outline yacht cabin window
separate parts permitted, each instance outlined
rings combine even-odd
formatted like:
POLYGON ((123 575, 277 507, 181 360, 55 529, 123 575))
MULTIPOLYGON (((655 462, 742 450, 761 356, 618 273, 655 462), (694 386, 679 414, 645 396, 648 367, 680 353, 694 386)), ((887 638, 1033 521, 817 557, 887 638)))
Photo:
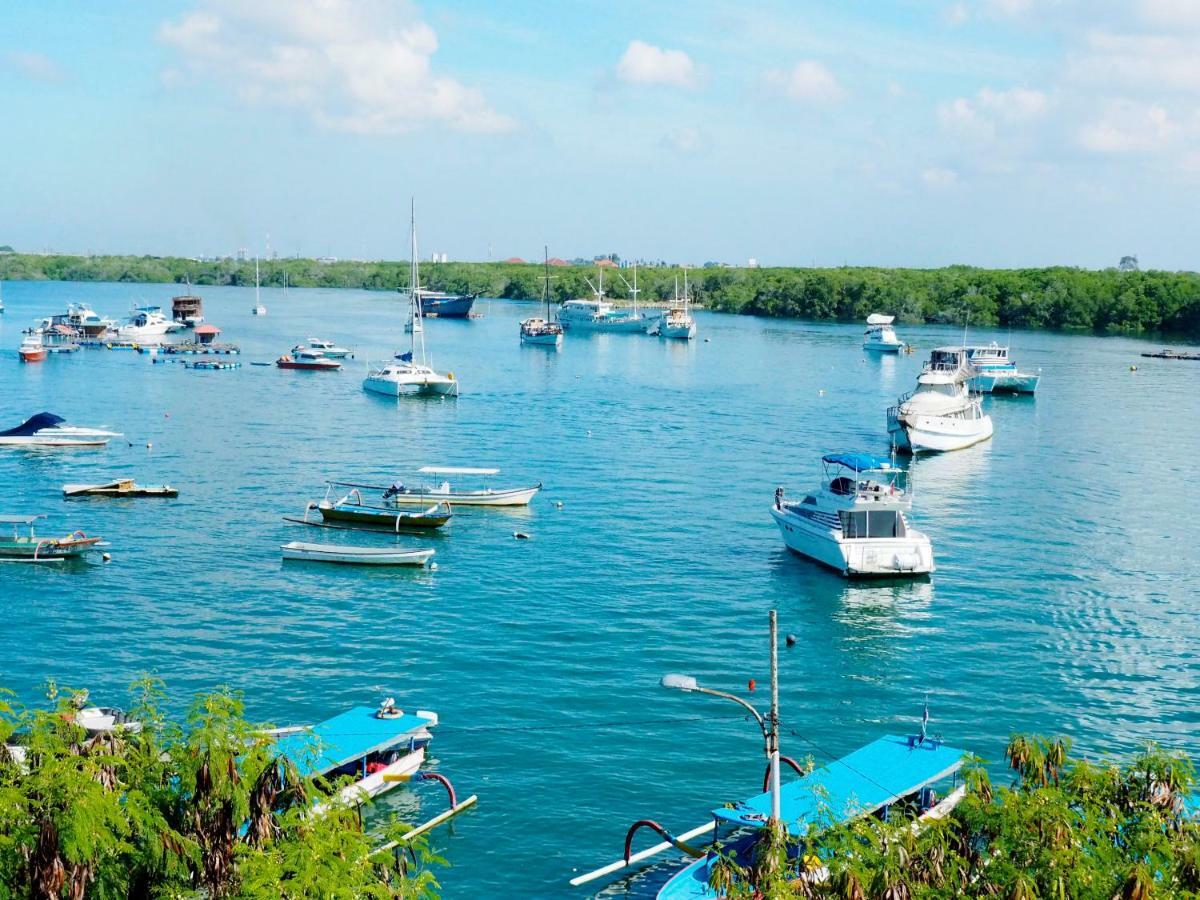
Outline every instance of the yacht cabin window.
POLYGON ((843 510, 839 513, 842 524, 843 537, 848 539, 855 538, 896 538, 907 536, 903 518, 897 510, 880 510, 848 511, 843 510))

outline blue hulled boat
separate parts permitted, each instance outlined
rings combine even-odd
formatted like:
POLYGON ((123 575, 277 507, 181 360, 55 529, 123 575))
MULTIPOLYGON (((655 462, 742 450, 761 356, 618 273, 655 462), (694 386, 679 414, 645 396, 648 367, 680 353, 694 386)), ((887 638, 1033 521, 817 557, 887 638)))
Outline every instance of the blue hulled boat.
POLYGON ((454 294, 430 290, 418 289, 417 296, 420 302, 422 317, 445 318, 471 318, 474 304, 479 295, 475 293, 471 294, 454 294))

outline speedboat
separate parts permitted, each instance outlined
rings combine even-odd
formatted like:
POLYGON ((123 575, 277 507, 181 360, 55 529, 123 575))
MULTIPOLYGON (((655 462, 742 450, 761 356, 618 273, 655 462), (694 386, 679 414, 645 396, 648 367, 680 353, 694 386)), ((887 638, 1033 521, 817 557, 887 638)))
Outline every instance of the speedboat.
POLYGON ((32 416, 19 426, 0 432, 0 445, 13 446, 63 447, 80 446, 102 446, 107 444, 111 438, 121 436, 121 434, 97 428, 70 425, 61 417, 48 412, 42 412, 32 416))
POLYGON ((394 397, 409 393, 430 396, 458 396, 459 384, 452 373, 439 373, 427 363, 424 330, 421 324, 423 315, 419 282, 419 263, 417 257, 417 241, 414 211, 411 224, 411 253, 409 298, 410 346, 407 351, 396 354, 390 362, 369 371, 363 383, 363 390, 394 397))
POLYGON ((117 329, 119 339, 140 343, 155 343, 168 333, 179 328, 178 324, 167 319, 158 306, 135 307, 128 321, 117 329))
POLYGON ((335 359, 326 358, 323 354, 297 347, 290 354, 286 354, 277 359, 275 364, 278 368, 287 369, 321 371, 331 371, 338 370, 342 367, 342 363, 335 359))
POLYGON ((919 377, 917 388, 899 399, 898 403, 887 411, 888 432, 895 448, 911 453, 951 451, 965 448, 991 438, 993 431, 992 419, 982 411, 980 400, 970 392, 968 382, 975 372, 963 347, 943 347, 934 350, 919 377))
MULTIPOLYGON (((425 504, 432 502, 445 501, 454 506, 527 506, 543 486, 540 482, 530 487, 494 488, 487 486, 465 489, 454 488, 449 481, 444 478, 439 484, 420 483, 408 485, 400 480, 385 488, 374 488, 381 491, 381 500, 388 505, 425 504)), ((488 478, 499 473, 500 469, 434 466, 423 466, 417 473, 424 476, 471 476, 488 478)))
MULTIPOLYGON (((600 267, 597 284, 587 280, 593 291, 593 297, 568 300, 561 304, 558 311, 558 321, 565 330, 616 333, 645 333, 648 321, 637 309, 618 309, 606 299, 603 284, 604 269, 600 267)), ((636 303, 636 288, 633 295, 636 303)))
POLYGON ((827 454, 822 459, 826 475, 820 489, 799 500, 788 500, 782 488, 777 489, 772 514, 788 549, 825 565, 847 577, 870 576, 913 576, 931 574, 935 570, 930 538, 910 526, 906 514, 913 504, 905 470, 895 467, 889 459, 868 454, 843 452, 827 454))
MULTIPOLYGON (((339 347, 330 341, 316 338, 309 338, 307 344, 307 350, 321 355, 330 358, 340 359, 353 356, 352 351, 347 348, 339 347)), ((302 348, 299 344, 298 347, 292 352, 296 352, 302 348)))
POLYGON ((0 525, 12 525, 13 530, 11 535, 0 536, 0 561, 9 562, 15 561, 36 563, 47 562, 56 562, 79 557, 98 548, 103 539, 97 536, 89 536, 78 530, 60 538, 40 537, 34 533, 34 523, 46 515, 0 515, 0 525), (26 534, 19 533, 22 526, 28 529, 26 534))
POLYGON ((976 372, 969 380, 970 389, 980 393, 1035 393, 1040 380, 1040 375, 1020 372, 1009 356, 1009 348, 994 342, 984 346, 966 346, 967 358, 976 372))
POLYGON ((477 293, 471 294, 457 294, 416 288, 415 295, 419 302, 422 316, 436 318, 471 318, 474 304, 479 295, 477 293))
POLYGON ((18 351, 20 357, 23 362, 37 362, 45 360, 47 356, 47 349, 43 341, 41 330, 29 331, 23 339, 18 351))
POLYGON ((867 328, 864 335, 863 349, 870 351, 899 353, 906 345, 898 337, 892 327, 895 317, 881 314, 870 314, 866 320, 867 328))

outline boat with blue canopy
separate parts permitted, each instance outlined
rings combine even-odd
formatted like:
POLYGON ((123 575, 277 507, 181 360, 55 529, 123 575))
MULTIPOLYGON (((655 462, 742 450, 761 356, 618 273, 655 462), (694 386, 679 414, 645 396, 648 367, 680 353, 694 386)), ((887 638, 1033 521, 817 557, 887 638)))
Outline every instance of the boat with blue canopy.
POLYGON ((906 513, 912 509, 913 495, 907 471, 896 466, 890 458, 864 452, 840 451, 822 456, 825 477, 820 488, 795 501, 788 499, 783 488, 777 488, 772 513, 786 546, 792 551, 827 566, 847 577, 925 575, 935 571, 931 543, 927 536, 910 525, 906 513))

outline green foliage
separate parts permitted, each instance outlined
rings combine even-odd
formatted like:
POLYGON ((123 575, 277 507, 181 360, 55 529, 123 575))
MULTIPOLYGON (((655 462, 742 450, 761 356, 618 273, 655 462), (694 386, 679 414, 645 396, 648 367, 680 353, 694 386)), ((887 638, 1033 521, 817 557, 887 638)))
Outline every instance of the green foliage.
POLYGON ((0 692, 0 898, 198 898, 436 898, 438 886, 429 866, 445 863, 420 839, 382 853, 376 848, 408 830, 400 822, 389 822, 384 835, 365 832, 359 813, 337 800, 335 785, 297 777, 295 769, 274 758, 271 742, 244 720, 242 698, 228 690, 196 698, 184 728, 169 722, 161 712, 162 684, 147 678, 134 685, 133 715, 143 724, 139 732, 123 729, 91 738, 75 722, 71 698, 50 685, 53 710, 21 709, 7 692, 0 692), (7 749, 16 734, 23 757, 7 749), (315 802, 326 803, 328 810, 314 815, 315 802))
MULTIPOLYGON (((832 269, 773 268, 761 269, 706 268, 690 272, 692 295, 699 304, 718 311, 768 316, 861 321, 871 312, 889 312, 910 323, 949 323, 1024 328, 1084 329, 1105 332, 1160 332, 1200 336, 1200 275, 1185 272, 1092 270, 1064 267, 1006 270, 955 266, 939 269, 836 268, 832 269)), ((0 254, 0 279, 191 283, 195 285, 253 285, 254 261, 200 261, 170 257, 72 256, 0 254)), ((406 287, 409 275, 407 262, 349 260, 325 263, 307 259, 261 260, 261 278, 263 285, 395 291, 406 287)), ((535 263, 425 263, 421 278, 427 287, 507 299, 532 300, 543 297, 543 267, 535 263)), ((555 302, 591 294, 587 279, 596 281, 597 269, 592 266, 551 267, 551 295, 555 302)), ((640 300, 660 303, 672 297, 683 270, 666 266, 639 268, 640 300)), ((615 269, 605 275, 605 290, 618 301, 630 295, 615 269)), ((631 278, 629 269, 618 274, 631 278)))
MULTIPOLYGON (((719 875, 723 896, 734 898, 835 898, 843 900, 940 900, 980 897, 1014 900, 1138 900, 1200 897, 1200 822, 1183 814, 1183 800, 1195 787, 1194 772, 1188 758, 1152 747, 1125 763, 1096 764, 1070 759, 1068 741, 1014 736, 1006 754, 1018 780, 996 790, 977 761, 967 766, 967 795, 947 819, 919 823, 894 814, 887 823, 871 817, 821 830, 799 851, 802 878, 793 864, 782 879, 776 866, 744 869, 726 860, 719 875)), ((763 829, 764 840, 778 860, 778 839, 763 829)))

